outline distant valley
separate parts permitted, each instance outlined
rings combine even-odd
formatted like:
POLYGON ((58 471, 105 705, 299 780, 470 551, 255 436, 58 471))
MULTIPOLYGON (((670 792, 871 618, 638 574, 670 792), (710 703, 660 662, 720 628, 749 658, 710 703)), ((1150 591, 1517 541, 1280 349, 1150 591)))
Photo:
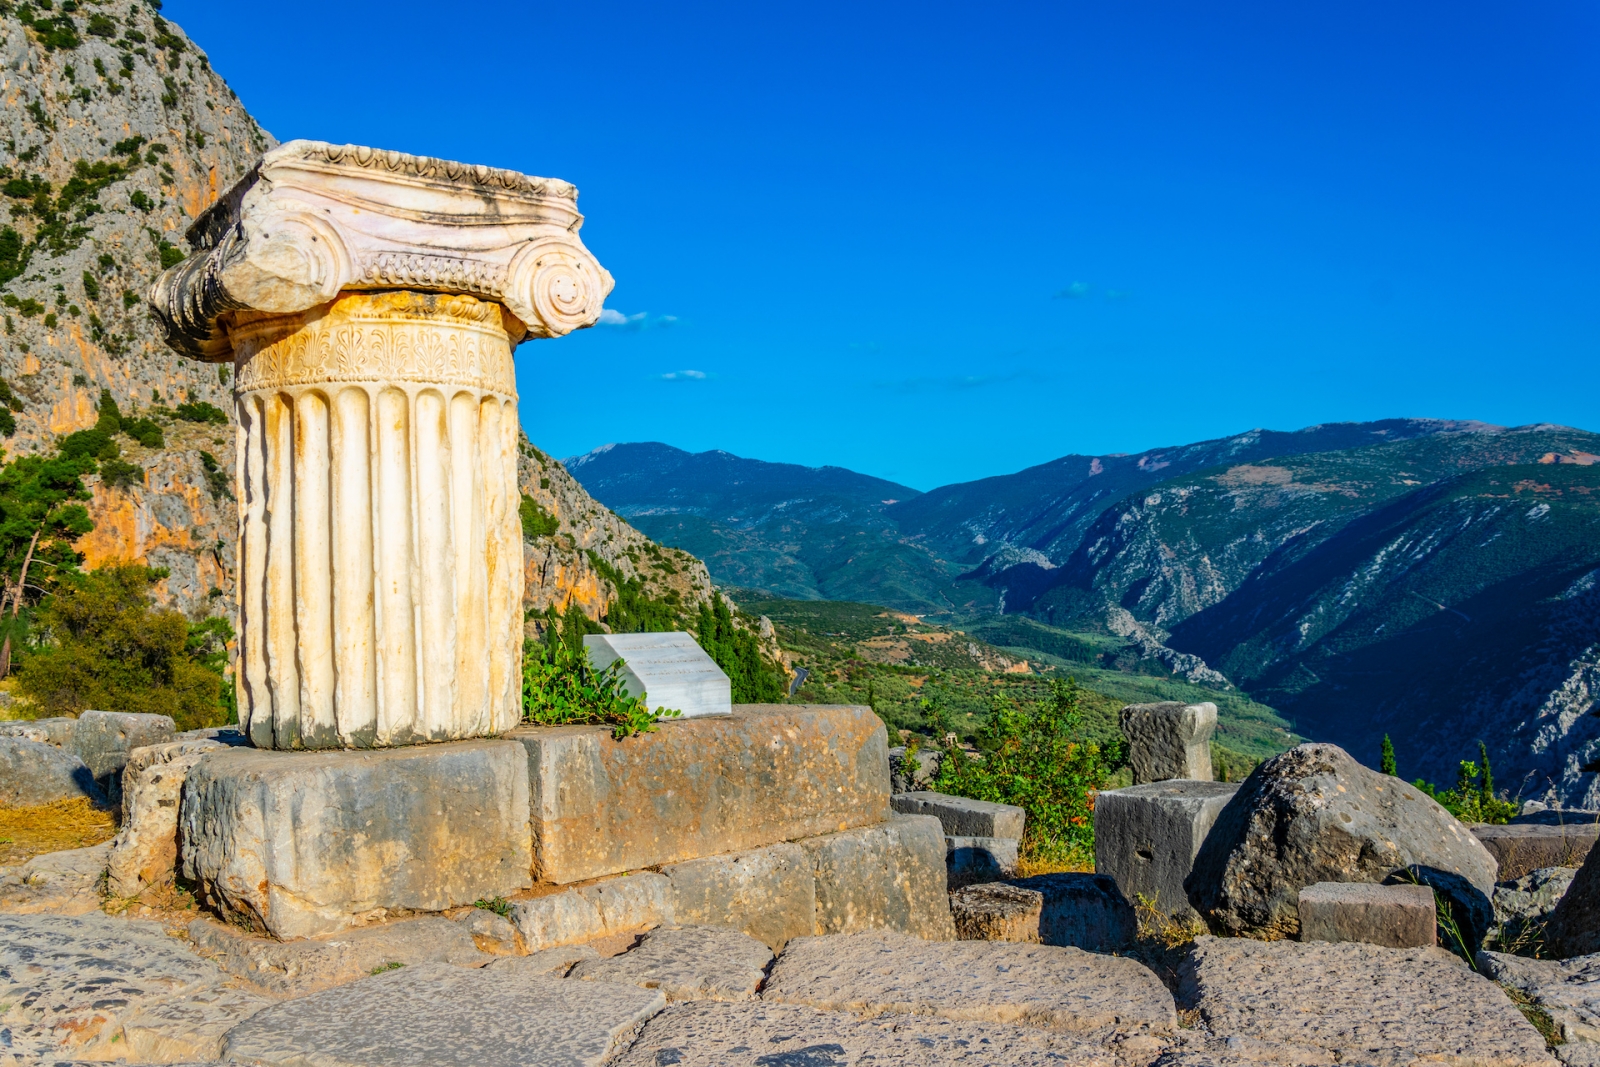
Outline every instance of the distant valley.
POLYGON ((863 601, 959 629, 992 646, 1090 672, 1155 677, 1270 704, 1303 736, 1334 741, 1371 763, 1385 732, 1393 736, 1404 774, 1449 782, 1481 736, 1489 745, 1502 786, 1576 806, 1600 806, 1600 606, 1600 434, 1556 426, 1505 428, 1470 422, 1400 419, 1251 433, 1129 455, 1069 456, 1020 472, 922 492, 840 468, 776 464, 715 452, 692 454, 657 443, 615 444, 565 462, 587 491, 650 537, 701 556, 719 584, 773 599, 863 601))

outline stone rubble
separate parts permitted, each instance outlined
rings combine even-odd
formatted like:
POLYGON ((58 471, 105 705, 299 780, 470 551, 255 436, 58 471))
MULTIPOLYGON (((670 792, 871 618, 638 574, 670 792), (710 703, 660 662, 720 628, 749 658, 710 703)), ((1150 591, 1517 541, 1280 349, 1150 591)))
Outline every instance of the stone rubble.
POLYGON ((663 992, 670 1003, 692 1000, 738 1001, 752 999, 760 988, 774 955, 762 942, 728 927, 690 926, 658 929, 644 935, 637 947, 616 957, 579 961, 568 977, 594 981, 630 983, 663 992))
POLYGON ((1546 922, 1568 890, 1577 871, 1567 867, 1539 868, 1514 880, 1498 882, 1492 898, 1496 926, 1492 932, 1494 944, 1500 949, 1526 942, 1535 937, 1542 939, 1546 922))
POLYGON ((1545 945, 1550 956, 1557 959, 1589 955, 1600 951, 1600 850, 1592 850, 1572 879, 1568 888, 1551 913, 1545 928, 1545 945))
POLYGON ((121 803, 122 772, 133 749, 172 742, 175 735, 174 720, 164 715, 86 710, 79 715, 71 732, 70 748, 84 763, 112 803, 121 803))
POLYGON ((1093 952, 1113 952, 1126 946, 1137 934, 1135 911, 1108 876, 1082 873, 1059 873, 965 887, 951 895, 951 908, 959 939, 971 941, 1005 941, 1074 947, 1093 952))

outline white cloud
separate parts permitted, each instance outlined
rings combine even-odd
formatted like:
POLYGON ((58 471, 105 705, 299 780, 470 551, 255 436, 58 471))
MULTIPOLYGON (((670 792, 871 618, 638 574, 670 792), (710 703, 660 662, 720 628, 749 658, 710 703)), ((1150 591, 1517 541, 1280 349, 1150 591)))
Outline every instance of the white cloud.
POLYGON ((690 369, 686 370, 665 373, 659 376, 660 380, 667 381, 696 381, 707 380, 711 377, 704 371, 690 369))
POLYGON ((603 308, 597 324, 633 331, 639 331, 655 328, 663 328, 671 326, 679 321, 678 317, 673 315, 652 315, 643 311, 631 314, 627 314, 612 308, 603 308))

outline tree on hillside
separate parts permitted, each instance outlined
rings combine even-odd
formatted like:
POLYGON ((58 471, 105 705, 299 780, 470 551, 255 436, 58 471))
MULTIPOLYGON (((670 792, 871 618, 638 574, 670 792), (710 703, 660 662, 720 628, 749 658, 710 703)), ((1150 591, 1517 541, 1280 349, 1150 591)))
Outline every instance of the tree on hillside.
POLYGON ((75 540, 94 528, 86 509, 80 502, 91 498, 81 476, 95 470, 95 460, 83 455, 46 457, 37 455, 19 458, 0 467, 0 626, 5 630, 0 646, 0 678, 10 673, 13 650, 26 620, 18 620, 24 603, 36 602, 76 572, 82 557, 74 547, 75 540))
POLYGON ((714 593, 711 604, 701 604, 698 615, 697 634, 698 643, 730 678, 733 703, 775 703, 783 696, 782 678, 775 668, 763 659, 756 634, 736 625, 727 603, 719 593, 714 593))

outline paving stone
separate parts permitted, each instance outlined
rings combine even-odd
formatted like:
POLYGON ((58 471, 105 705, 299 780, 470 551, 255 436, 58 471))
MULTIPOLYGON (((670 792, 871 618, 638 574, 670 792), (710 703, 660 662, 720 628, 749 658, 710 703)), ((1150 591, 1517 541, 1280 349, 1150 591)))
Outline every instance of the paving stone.
POLYGON ((232 1063, 297 1067, 522 1067, 587 1067, 605 1062, 616 1044, 666 1005, 662 993, 631 985, 585 982, 496 970, 467 970, 436 962, 390 972, 268 1008, 231 1031, 223 1052, 232 1063))
POLYGON ((822 1009, 867 1014, 897 1013, 1095 1033, 1168 1034, 1177 1028, 1173 998, 1152 972, 1133 960, 1063 947, 974 941, 929 942, 885 931, 796 939, 774 965, 761 997, 768 1002, 802 1004, 822 1009))
POLYGON ((1390 1067, 1432 1062, 1478 1067, 1554 1067, 1541 1038, 1497 985, 1470 970, 1459 958, 1437 947, 1397 949, 1364 944, 1205 938, 1197 939, 1179 970, 1179 1001, 1197 1010, 1210 1034, 1249 1053, 1252 1063, 1270 1053, 1286 1063, 1338 1063, 1390 1067))
POLYGON ((105 795, 82 760, 74 754, 42 741, 16 737, 0 737, 0 807, 32 807, 80 797, 103 800, 105 795))
POLYGON ((257 936, 203 917, 190 923, 186 933, 199 954, 215 962, 221 969, 261 991, 275 995, 297 997, 353 981, 396 963, 408 966, 439 962, 465 967, 480 967, 493 958, 479 951, 468 928, 436 915, 373 925, 315 939, 282 942, 257 936))
POLYGON ((628 933, 640 932, 674 921, 672 886, 665 876, 651 872, 639 872, 628 876, 608 879, 589 885, 513 903, 511 916, 529 952, 628 933))
POLYGON ((752 999, 765 978, 765 969, 774 956, 765 944, 729 927, 692 926, 659 929, 644 935, 637 948, 612 958, 581 961, 571 971, 570 978, 628 983, 662 991, 670 1002, 693 1000, 735 1001, 752 999))
POLYGON ((730 1004, 704 1001, 672 1005, 647 1023, 631 1047, 613 1062, 616 1067, 1127 1067, 1149 1063, 1150 1056, 1121 1056, 1122 1046, 1100 1042, 1080 1034, 982 1022, 949 1020, 925 1016, 885 1015, 869 1019, 803 1006, 759 1002, 730 1004))
POLYGON ((1174 779, 1210 780, 1214 777, 1209 744, 1216 727, 1217 707, 1211 702, 1191 704, 1174 701, 1124 706, 1119 716, 1121 730, 1128 743, 1128 758, 1135 785, 1174 779))
POLYGON ((817 907, 814 930, 818 935, 876 929, 894 930, 933 940, 949 940, 955 937, 946 888, 945 841, 941 823, 931 816, 897 816, 875 826, 796 841, 812 857, 817 907))
POLYGON ((946 835, 1019 839, 1023 836, 1026 816, 1024 809, 1011 805, 983 801, 928 791, 901 793, 892 797, 891 802, 896 813, 908 815, 932 815, 939 819, 946 835))
POLYGON ((1175 779, 1098 793, 1095 805, 1095 870, 1113 878, 1131 903, 1142 898, 1162 913, 1183 918, 1199 918, 1189 901, 1184 884, 1193 867, 1194 860, 1217 817, 1239 789, 1239 784, 1175 779))
POLYGON ((173 741, 175 734, 173 719, 164 715, 86 710, 80 714, 71 733, 70 748, 85 764, 112 803, 121 803, 121 773, 133 749, 173 741))
POLYGON ((547 949, 524 956, 499 957, 486 966, 497 973, 508 973, 557 977, 566 977, 574 966, 587 960, 602 959, 601 954, 592 946, 586 944, 547 949))
POLYGON ((115 897, 134 897, 150 886, 173 882, 178 859, 177 825, 183 784, 190 770, 209 752, 225 747, 210 739, 191 739, 133 749, 122 772, 122 824, 113 842, 108 864, 108 891, 115 897))
POLYGON ((1518 823, 1506 825, 1473 824, 1471 831, 1495 858, 1498 864, 1497 881, 1513 881, 1537 869, 1553 867, 1580 868, 1600 834, 1600 826, 1592 821, 1554 824, 1518 823))
POLYGON ((990 837, 946 836, 946 862, 947 888, 953 891, 964 886, 1015 877, 1019 858, 1020 841, 1016 839, 990 837))
POLYGON ((28 1061, 127 1059, 147 1063, 218 1059, 224 1033, 271 1002, 265 998, 226 986, 227 976, 180 941, 167 936, 159 923, 112 918, 99 913, 79 916, 0 916, 0 1023, 11 1032, 11 1054, 28 1061))
POLYGON ((455 921, 466 928, 479 950, 490 955, 503 956, 517 955, 520 947, 520 936, 514 924, 504 917, 490 910, 475 907, 469 911, 457 917, 455 921))
POLYGON ((22 915, 48 913, 67 915, 81 915, 98 909, 102 901, 100 883, 105 874, 111 848, 110 841, 99 845, 38 855, 21 865, 0 868, 0 912, 22 915))
POLYGON ((1299 894, 1300 938, 1302 942, 1362 942, 1394 948, 1435 946, 1437 940, 1435 895, 1431 887, 1418 885, 1374 885, 1366 883, 1319 883, 1302 889, 1299 894))
POLYGON ((1109 876, 1083 873, 1058 873, 967 887, 951 894, 951 911, 960 940, 995 940, 1077 947, 1094 952, 1109 952, 1124 947, 1138 934, 1135 912, 1109 876))
POLYGON ((1489 979, 1519 990, 1552 1017, 1565 1041, 1590 1043, 1600 1050, 1600 953, 1564 960, 1543 960, 1485 950, 1477 955, 1478 970, 1489 979))
POLYGON ((706 858, 663 867, 661 873, 671 882, 672 914, 678 923, 732 926, 762 941, 775 952, 781 952, 788 939, 815 933, 816 888, 811 855, 798 845, 785 843, 745 852, 706 858))

